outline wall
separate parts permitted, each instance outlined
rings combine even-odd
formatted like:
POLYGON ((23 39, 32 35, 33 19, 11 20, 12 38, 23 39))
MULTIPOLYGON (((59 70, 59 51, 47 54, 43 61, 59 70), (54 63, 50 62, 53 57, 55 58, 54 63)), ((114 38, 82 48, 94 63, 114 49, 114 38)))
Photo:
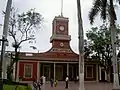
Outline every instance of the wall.
POLYGON ((23 81, 32 81, 37 78, 37 62, 19 62, 19 77, 21 77, 23 81), (32 64, 33 65, 33 69, 32 76, 31 78, 25 78, 24 75, 24 68, 25 64, 32 64))

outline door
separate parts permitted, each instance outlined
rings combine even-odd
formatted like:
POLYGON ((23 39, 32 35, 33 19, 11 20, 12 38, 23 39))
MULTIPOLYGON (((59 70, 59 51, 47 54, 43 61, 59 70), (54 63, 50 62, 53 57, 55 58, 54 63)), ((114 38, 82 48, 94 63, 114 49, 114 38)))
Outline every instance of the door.
POLYGON ((105 79, 105 71, 101 70, 101 81, 103 81, 104 83, 105 79))
POLYGON ((71 65, 69 68, 69 78, 70 80, 74 80, 74 67, 71 65))
POLYGON ((63 80, 63 67, 59 65, 59 67, 57 64, 56 69, 56 79, 59 80, 63 80))
POLYGON ((50 66, 49 65, 45 65, 43 69, 44 69, 43 72, 44 76, 45 76, 47 81, 50 80, 50 66))

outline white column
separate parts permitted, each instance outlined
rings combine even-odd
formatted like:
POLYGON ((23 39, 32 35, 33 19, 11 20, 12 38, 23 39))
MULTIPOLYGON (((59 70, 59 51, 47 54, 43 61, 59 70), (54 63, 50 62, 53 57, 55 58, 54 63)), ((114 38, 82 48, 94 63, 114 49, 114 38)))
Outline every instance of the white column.
POLYGON ((37 80, 40 80, 40 62, 37 62, 37 80))
POLYGON ((56 64, 54 62, 54 82, 56 78, 56 64))
POLYGON ((105 70, 105 80, 107 80, 107 74, 105 70))
POLYGON ((96 80, 98 83, 99 80, 99 76, 98 78, 99 75, 99 71, 98 73, 99 67, 99 66, 100 65, 96 64, 96 80))
POLYGON ((18 70, 16 71, 16 81, 19 81, 19 61, 17 63, 15 63, 15 69, 14 70, 18 70), (17 64, 17 67, 16 67, 16 64, 17 64), (18 68, 16 69, 16 68, 18 68))
POLYGON ((69 63, 67 63, 67 74, 69 77, 69 63))
POLYGON ((7 65, 8 59, 6 55, 4 58, 2 69, 3 69, 2 74, 2 78, 7 79, 7 65))
POLYGON ((99 80, 101 80, 101 67, 99 65, 99 80))

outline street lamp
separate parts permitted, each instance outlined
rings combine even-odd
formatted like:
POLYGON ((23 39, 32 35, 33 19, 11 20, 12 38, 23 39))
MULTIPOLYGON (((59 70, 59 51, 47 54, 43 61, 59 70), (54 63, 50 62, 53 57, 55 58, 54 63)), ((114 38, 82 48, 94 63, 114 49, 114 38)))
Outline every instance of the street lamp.
MULTIPOLYGON (((3 74, 2 76, 3 72, 2 74, 3 66, 2 68, 3 64, 3 56, 4 58, 3 53, 4 48, 1 49, 1 53, 0 66, 0 80, 1 78, 0 83, 0 90, 3 90, 3 76, 2 78, 3 74)), ((2 39, 0 39, 0 42, 2 42, 2 47, 4 47, 4 43, 7 42, 8 42, 7 39, 4 38, 4 35, 2 39)))

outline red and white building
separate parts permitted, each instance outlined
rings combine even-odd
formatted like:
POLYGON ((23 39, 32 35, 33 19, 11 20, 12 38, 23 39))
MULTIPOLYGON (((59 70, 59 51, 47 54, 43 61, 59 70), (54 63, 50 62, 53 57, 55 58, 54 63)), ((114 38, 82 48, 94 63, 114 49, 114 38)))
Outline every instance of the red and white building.
MULTIPOLYGON (((53 21, 52 24, 52 35, 50 39, 50 41, 52 44, 51 50, 50 48, 49 51, 42 53, 27 53, 25 52, 20 54, 20 59, 17 66, 17 70, 16 72, 17 80, 20 76, 23 82, 24 81, 32 81, 35 79, 39 79, 43 74, 46 78, 46 80, 50 80, 50 78, 56 79, 59 80, 65 80, 66 75, 68 75, 70 80, 74 80, 75 77, 78 76, 78 65, 79 55, 73 52, 70 46, 71 37, 69 34, 68 23, 69 25, 69 19, 65 17, 60 16, 56 16, 53 21)), ((99 66, 99 62, 95 60, 85 60, 85 68, 84 66, 85 72, 85 81, 99 81, 100 77, 99 66)))

